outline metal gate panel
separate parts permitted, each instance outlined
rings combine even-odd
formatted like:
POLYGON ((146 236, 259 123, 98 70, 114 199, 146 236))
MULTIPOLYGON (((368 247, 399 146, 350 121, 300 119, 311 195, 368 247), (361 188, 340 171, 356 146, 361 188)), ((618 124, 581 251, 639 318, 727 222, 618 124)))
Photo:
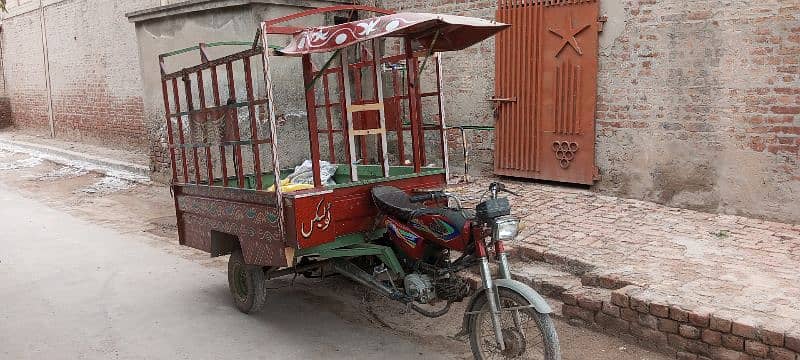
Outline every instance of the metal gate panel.
POLYGON ((496 39, 495 98, 496 132, 495 173, 501 175, 586 184, 594 182, 596 171, 594 160, 594 128, 599 20, 599 3, 595 0, 500 0, 496 15, 497 21, 512 24, 511 28, 499 34, 496 39))

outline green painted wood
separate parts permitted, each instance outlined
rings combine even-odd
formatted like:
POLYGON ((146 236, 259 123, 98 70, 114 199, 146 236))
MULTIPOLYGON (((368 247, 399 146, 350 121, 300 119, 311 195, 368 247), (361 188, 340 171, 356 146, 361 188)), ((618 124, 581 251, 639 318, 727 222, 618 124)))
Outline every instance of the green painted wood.
MULTIPOLYGON (((337 185, 329 185, 325 187, 331 189, 350 187, 416 177, 437 174, 443 174, 446 172, 441 168, 422 168, 420 173, 414 173, 412 166, 392 166, 389 170, 390 177, 383 177, 381 165, 360 165, 357 167, 359 174, 359 181, 355 182, 350 182, 350 171, 349 167, 339 163, 337 170, 333 178, 337 185)), ((262 176, 262 185, 264 189, 268 188, 274 184, 274 177, 272 173, 264 173, 262 176)), ((255 175, 245 175, 245 189, 255 189, 255 175)), ((234 176, 228 178, 228 187, 238 187, 236 177, 234 176)), ((283 169, 281 173, 282 180, 293 173, 294 169, 283 169)), ((223 179, 217 179, 212 183, 216 186, 222 186, 223 179)))

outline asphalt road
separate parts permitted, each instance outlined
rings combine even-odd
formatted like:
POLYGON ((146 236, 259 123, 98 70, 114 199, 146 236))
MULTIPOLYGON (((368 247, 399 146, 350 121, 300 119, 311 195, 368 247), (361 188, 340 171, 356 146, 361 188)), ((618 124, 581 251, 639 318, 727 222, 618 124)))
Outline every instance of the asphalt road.
POLYGON ((2 225, 0 240, 0 358, 11 359, 310 359, 320 358, 373 359, 391 354, 391 358, 410 359, 452 357, 401 338, 390 332, 350 323, 301 296, 292 296, 293 290, 278 290, 272 294, 268 308, 256 316, 241 315, 231 304, 224 273, 162 251, 137 238, 141 234, 122 234, 88 222, 21 196, 0 184, 0 217, 2 225))
MULTIPOLYGON (((255 316, 240 314, 232 305, 227 287, 225 257, 210 259, 206 253, 178 245, 172 201, 167 188, 160 185, 136 185, 40 160, 25 154, 0 151, 0 359, 343 359, 471 359, 468 345, 452 338, 461 325, 464 303, 455 303, 450 313, 436 320, 423 317, 390 300, 369 293, 344 278, 271 280, 267 309, 255 316)), ((564 360, 666 360, 675 357, 652 352, 620 338, 569 325, 557 317, 555 321, 564 360)))

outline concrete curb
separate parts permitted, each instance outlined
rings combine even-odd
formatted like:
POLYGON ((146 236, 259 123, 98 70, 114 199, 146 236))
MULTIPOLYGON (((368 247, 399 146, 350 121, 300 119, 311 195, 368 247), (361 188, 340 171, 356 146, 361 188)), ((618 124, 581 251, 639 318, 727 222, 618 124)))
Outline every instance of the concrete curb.
POLYGON ((150 169, 146 166, 87 154, 41 144, 5 139, 0 138, 0 148, 6 148, 12 151, 23 152, 33 155, 39 156, 45 159, 59 164, 84 167, 88 170, 99 172, 109 176, 121 177, 125 179, 142 183, 150 183, 150 169))

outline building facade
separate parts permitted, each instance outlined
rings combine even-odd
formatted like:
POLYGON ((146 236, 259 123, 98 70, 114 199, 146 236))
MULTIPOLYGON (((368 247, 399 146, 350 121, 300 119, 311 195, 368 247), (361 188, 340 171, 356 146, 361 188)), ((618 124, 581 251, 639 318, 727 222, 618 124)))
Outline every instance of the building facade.
POLYGON ((161 5, 159 0, 112 1, 90 0, 7 0, 8 13, 2 15, 2 35, 0 39, 3 55, 2 69, 4 81, 3 95, 7 100, 11 121, 14 126, 66 139, 86 141, 110 146, 130 148, 145 151, 148 144, 148 135, 143 124, 140 80, 135 33, 123 14, 137 9, 161 5))
MULTIPOLYGON (((748 1, 600 0, 601 15, 607 18, 599 37, 596 114, 596 162, 600 179, 590 188, 605 194, 647 200, 678 207, 796 222, 800 222, 800 51, 800 3, 794 0, 748 1)), ((445 54, 447 110, 449 125, 479 124, 492 126, 495 121, 491 102, 485 101, 494 96, 495 48, 490 40, 460 53, 445 54)), ((495 1, 406 0, 397 2, 384 1, 378 5, 400 11, 426 11, 494 19, 497 6, 495 1)), ((484 171, 491 171, 494 143, 491 131, 477 131, 468 136, 474 152, 484 171)), ((451 141, 451 148, 456 154, 461 141, 451 141)), ((556 7, 573 1, 546 1, 556 7)))
MULTIPOLYGON (((658 202, 672 206, 800 223, 800 3, 794 0, 743 1, 600 0, 601 14, 607 18, 599 37, 595 123, 595 161, 600 177, 591 188, 601 193, 658 202)), ((156 106, 145 105, 145 85, 137 37, 154 35, 145 25, 137 29, 124 15, 170 4, 159 0, 110 1, 92 0, 9 0, 9 12, 3 15, 0 36, 2 83, 0 98, 0 127, 4 122, 59 137, 138 149, 150 153, 154 170, 163 173, 165 165, 163 131, 156 106)), ((495 46, 491 39, 461 52, 443 55, 446 110, 449 125, 495 125, 495 113, 490 100, 495 95, 495 46)), ((437 12, 494 19, 498 3, 486 0, 382 0, 369 4, 401 11, 437 12)), ((495 146, 495 133, 485 130, 467 131, 475 172, 491 172, 495 146)), ((450 133, 451 167, 457 172, 462 161, 457 131, 450 133)), ((196 5, 236 2, 231 0, 184 2, 196 5)), ((172 28, 158 27, 160 39, 171 34, 172 28)), ((568 0, 548 0, 548 6, 560 6, 568 0)), ((208 20, 212 26, 223 18, 211 16, 208 20)), ((219 22, 220 30, 231 24, 219 22)))

